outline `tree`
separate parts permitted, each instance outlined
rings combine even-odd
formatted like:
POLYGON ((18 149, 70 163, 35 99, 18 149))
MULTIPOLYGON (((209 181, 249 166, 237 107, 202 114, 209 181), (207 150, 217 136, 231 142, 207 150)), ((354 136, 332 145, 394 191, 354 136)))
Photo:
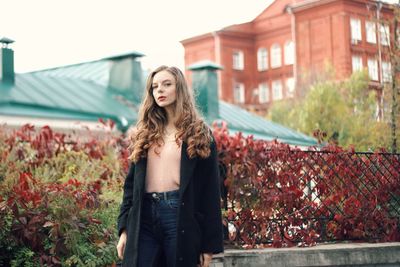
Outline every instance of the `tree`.
POLYGON ((318 82, 311 86, 304 98, 297 101, 291 100, 290 102, 274 104, 270 110, 269 116, 272 120, 287 126, 298 130, 311 136, 317 129, 327 134, 327 140, 334 142, 342 146, 347 147, 354 145, 357 150, 361 151, 374 150, 382 147, 389 148, 389 125, 385 122, 376 120, 377 108, 377 92, 368 88, 369 80, 367 71, 354 73, 350 78, 341 82, 331 81, 318 82))
POLYGON ((313 85, 303 101, 298 113, 298 119, 300 126, 300 130, 308 134, 312 134, 317 129, 326 133, 328 140, 338 142, 346 131, 347 127, 347 123, 344 123, 343 119, 346 114, 346 106, 339 92, 337 83, 333 81, 318 83, 313 85))
POLYGON ((397 153, 397 138, 398 132, 396 134, 399 117, 398 119, 399 113, 398 102, 397 98, 399 93, 398 84, 399 84, 398 79, 400 67, 400 55, 399 30, 400 8, 400 0, 397 5, 394 5, 394 21, 393 19, 394 35, 393 48, 391 51, 391 66, 393 66, 391 70, 392 79, 391 86, 391 94, 392 98, 391 105, 391 112, 390 116, 391 120, 391 136, 392 142, 391 149, 393 153, 397 153))
POLYGON ((375 9, 376 14, 372 13, 371 19, 377 22, 377 24, 380 30, 377 31, 378 37, 378 41, 379 55, 380 59, 384 59, 390 62, 390 70, 385 70, 389 73, 384 73, 383 66, 379 66, 382 70, 381 85, 382 90, 381 101, 381 119, 385 120, 390 127, 389 132, 391 145, 390 148, 393 153, 397 153, 398 145, 397 139, 400 137, 396 126, 400 124, 399 115, 398 96, 400 92, 398 87, 399 83, 400 57, 399 29, 400 9, 400 1, 396 4, 392 4, 388 6, 377 0, 375 9), (388 46, 381 45, 381 40, 386 38, 386 42, 391 44, 388 46), (381 32, 381 25, 386 25, 390 27, 383 27, 381 32), (388 9, 392 14, 388 17, 388 9), (384 79, 385 76, 390 79, 384 79))
POLYGON ((297 118, 297 114, 299 110, 300 107, 299 102, 294 99, 287 99, 289 100, 274 102, 274 103, 271 109, 271 110, 272 111, 267 114, 267 118, 275 122, 279 122, 279 123, 296 130, 301 131, 299 122, 298 122, 297 118))
POLYGON ((340 89, 341 90, 341 94, 347 106, 346 117, 347 122, 349 125, 346 138, 341 139, 341 145, 348 146, 354 144, 358 150, 374 150, 378 148, 389 148, 389 126, 386 122, 377 120, 378 107, 377 104, 377 91, 369 89, 369 79, 367 71, 365 70, 361 72, 355 72, 348 80, 344 81, 340 89))

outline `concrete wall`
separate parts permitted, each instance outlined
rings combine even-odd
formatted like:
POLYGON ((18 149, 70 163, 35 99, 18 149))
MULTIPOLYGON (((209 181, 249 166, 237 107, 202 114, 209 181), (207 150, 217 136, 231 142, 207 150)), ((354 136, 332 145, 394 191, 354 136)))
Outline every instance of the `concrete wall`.
POLYGON ((338 244, 320 245, 308 248, 293 248, 241 250, 226 250, 224 254, 215 255, 212 263, 210 267, 259 267, 263 266, 280 267, 330 266, 338 267, 351 266, 376 267, 380 266, 389 267, 400 267, 400 243, 381 243, 377 244, 355 243, 349 244, 338 244))

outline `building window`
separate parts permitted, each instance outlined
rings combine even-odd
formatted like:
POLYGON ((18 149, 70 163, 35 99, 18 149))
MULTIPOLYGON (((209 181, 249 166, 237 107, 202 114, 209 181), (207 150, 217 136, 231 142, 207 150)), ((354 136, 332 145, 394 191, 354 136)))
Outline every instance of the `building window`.
POLYGON ((352 18, 350 19, 351 31, 351 35, 352 43, 357 43, 362 40, 361 33, 361 21, 358 19, 352 18))
POLYGON ((286 81, 287 96, 289 97, 293 97, 294 96, 295 88, 295 82, 293 77, 289 78, 286 81))
POLYGON ((268 50, 265 48, 259 48, 257 54, 257 61, 258 71, 263 71, 268 69, 268 50))
POLYGON ((273 100, 279 100, 283 98, 282 89, 282 84, 281 80, 274 80, 276 81, 272 81, 272 88, 273 100))
POLYGON ((242 83, 235 83, 234 88, 234 102, 237 103, 244 103, 245 101, 245 91, 244 84, 242 83))
POLYGON ((371 80, 378 81, 378 64, 376 59, 368 59, 368 70, 369 76, 371 80))
POLYGON ((380 30, 380 41, 382 45, 389 46, 390 44, 390 32, 389 25, 382 24, 381 23, 379 28, 380 30))
POLYGON ((267 83, 262 83, 260 84, 259 85, 259 103, 266 103, 270 101, 269 90, 267 83))
POLYGON ((244 68, 244 56, 243 52, 238 50, 233 52, 233 69, 238 70, 243 70, 244 68))
POLYGON ((383 82, 390 82, 392 81, 391 64, 390 62, 384 61, 382 63, 382 70, 383 78, 382 76, 383 82))
POLYGON ((362 61, 362 57, 361 56, 357 56, 353 55, 352 58, 352 67, 353 73, 357 71, 362 71, 363 67, 362 61))
POLYGON ((370 43, 376 44, 376 26, 375 22, 370 21, 366 21, 366 41, 370 43))
POLYGON ((271 48, 271 68, 276 68, 281 67, 282 62, 281 61, 282 56, 281 55, 281 48, 279 44, 273 44, 271 48))
POLYGON ((288 41, 285 43, 284 58, 285 65, 290 65, 294 64, 294 42, 292 41, 288 41))

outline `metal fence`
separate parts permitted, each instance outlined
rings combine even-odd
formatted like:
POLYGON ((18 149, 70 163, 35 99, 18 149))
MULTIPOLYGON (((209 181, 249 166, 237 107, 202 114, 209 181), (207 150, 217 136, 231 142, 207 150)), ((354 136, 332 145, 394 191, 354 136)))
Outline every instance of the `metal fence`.
MULTIPOLYGON (((277 156, 266 157, 266 161, 256 163, 258 172, 239 184, 241 188, 223 187, 222 194, 224 198, 226 231, 226 240, 233 244, 244 245, 274 244, 278 246, 307 245, 317 242, 344 240, 383 241, 399 241, 400 235, 400 154, 380 153, 362 153, 343 151, 328 152, 324 151, 287 151, 277 156)), ((221 176, 233 180, 244 179, 231 171, 234 165, 226 162, 221 166, 221 176)))

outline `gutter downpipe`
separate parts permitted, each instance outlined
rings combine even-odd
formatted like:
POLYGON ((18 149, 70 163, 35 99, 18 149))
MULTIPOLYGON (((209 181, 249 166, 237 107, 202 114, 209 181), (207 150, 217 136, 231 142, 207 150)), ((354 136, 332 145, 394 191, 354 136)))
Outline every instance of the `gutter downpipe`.
POLYGON ((384 96, 383 83, 383 79, 382 60, 381 41, 381 30, 380 13, 382 6, 382 2, 378 1, 377 0, 376 8, 377 6, 376 13, 378 25, 378 50, 379 70, 380 80, 380 84, 382 89, 382 93, 380 99, 380 106, 378 114, 378 120, 379 122, 381 118, 383 121, 383 100, 384 96))
POLYGON ((293 45, 294 46, 293 49, 294 49, 293 54, 294 59, 293 68, 293 73, 295 92, 296 92, 295 95, 298 95, 297 88, 298 83, 297 74, 297 51, 296 32, 296 22, 295 15, 294 15, 292 7, 288 6, 287 8, 287 12, 291 15, 291 33, 293 45))

